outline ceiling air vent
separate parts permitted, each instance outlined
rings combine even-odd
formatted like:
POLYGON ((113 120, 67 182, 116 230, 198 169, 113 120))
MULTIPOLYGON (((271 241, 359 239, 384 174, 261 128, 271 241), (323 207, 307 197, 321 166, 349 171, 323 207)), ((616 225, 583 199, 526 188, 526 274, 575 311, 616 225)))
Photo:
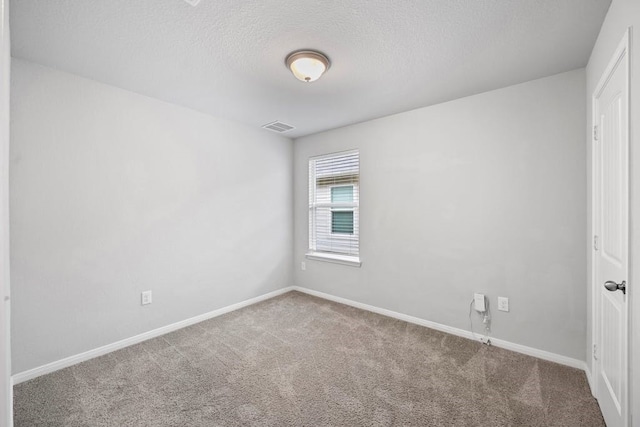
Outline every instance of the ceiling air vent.
POLYGON ((262 126, 264 128, 275 132, 282 133, 292 130, 294 127, 290 125, 283 123, 279 121, 275 121, 270 123, 269 123, 262 126))

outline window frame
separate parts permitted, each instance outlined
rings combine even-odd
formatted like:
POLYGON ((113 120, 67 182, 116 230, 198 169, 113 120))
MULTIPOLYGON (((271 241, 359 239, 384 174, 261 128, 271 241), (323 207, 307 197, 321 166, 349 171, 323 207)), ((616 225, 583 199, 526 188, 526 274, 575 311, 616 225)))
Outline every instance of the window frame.
POLYGON ((307 259, 337 263, 357 267, 361 267, 360 252, 359 211, 360 177, 360 154, 358 148, 346 151, 330 153, 318 156, 313 156, 308 159, 308 200, 309 204, 308 229, 309 233, 307 251, 305 255, 307 259), (357 153, 358 159, 358 165, 356 177, 354 182, 338 183, 328 186, 330 197, 333 201, 333 188, 340 187, 352 187, 352 202, 318 202, 316 198, 318 193, 317 163, 312 163, 320 160, 346 156, 357 153), (322 250, 318 250, 317 219, 318 208, 328 208, 330 213, 328 227, 330 236, 335 236, 336 239, 345 238, 357 239, 357 254, 352 254, 322 250), (334 233, 332 225, 334 209, 353 212, 353 233, 334 233))

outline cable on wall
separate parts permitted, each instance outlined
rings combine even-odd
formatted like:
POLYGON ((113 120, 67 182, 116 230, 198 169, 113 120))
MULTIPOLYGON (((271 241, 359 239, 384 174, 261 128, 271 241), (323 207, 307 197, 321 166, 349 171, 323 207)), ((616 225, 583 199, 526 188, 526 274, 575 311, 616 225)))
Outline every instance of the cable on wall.
POLYGON ((491 328, 490 330, 491 323, 491 319, 489 303, 488 299, 485 300, 486 308, 484 312, 476 312, 482 316, 482 321, 485 326, 484 329, 484 336, 479 338, 476 335, 473 328, 472 312, 473 312, 474 299, 472 299, 469 306, 469 315, 470 331, 472 335, 473 339, 478 340, 484 344, 491 346, 490 336, 491 328))

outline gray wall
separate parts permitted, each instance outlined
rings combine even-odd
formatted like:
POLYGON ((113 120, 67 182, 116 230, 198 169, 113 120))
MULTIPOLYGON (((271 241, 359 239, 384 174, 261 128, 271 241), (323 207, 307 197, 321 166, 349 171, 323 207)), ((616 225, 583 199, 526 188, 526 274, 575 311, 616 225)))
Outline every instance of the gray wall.
POLYGON ((17 373, 287 286, 292 283, 292 142, 288 139, 98 83, 14 59, 12 87, 11 190, 11 256, 13 301, 13 373, 17 373), (153 305, 140 306, 140 291, 153 289, 153 305))
POLYGON ((10 360, 10 301, 5 299, 10 295, 9 280, 9 268, 10 264, 9 251, 9 136, 10 57, 9 18, 8 1, 0 0, 0 153, 0 424, 9 427, 13 425, 11 417, 10 384, 11 365, 10 360))
POLYGON ((578 70, 446 103, 297 139, 294 148, 295 284, 305 287, 463 329, 469 329, 468 309, 474 291, 488 294, 493 310, 493 337, 583 360, 585 356, 586 284, 586 222, 585 71, 578 70), (308 203, 307 170, 308 157, 358 147, 361 157, 361 268, 306 260, 308 203), (497 312, 497 296, 510 297, 511 312, 497 312), (306 271, 301 271, 300 262, 306 261, 306 271))
MULTIPOLYGON (((613 0, 590 58, 586 71, 587 83, 587 141, 591 141, 591 117, 592 111, 591 98, 598 82, 628 27, 633 26, 630 57, 631 61, 630 137, 630 256, 629 296, 630 300, 629 313, 631 317, 631 358, 629 362, 632 378, 630 408, 637 409, 633 415, 635 426, 640 426, 640 367, 640 297, 637 284, 640 279, 640 119, 639 111, 640 107, 640 17, 640 0, 613 0)), ((587 286, 589 315, 588 322, 587 362, 590 369, 592 365, 591 354, 592 343, 591 334, 592 323, 590 310, 592 297, 591 276, 589 275, 589 286, 587 286)), ((587 149, 589 173, 588 183, 591 184, 591 152, 587 149)), ((589 217, 587 236, 591 236, 591 222, 589 217)), ((591 253, 589 249, 589 273, 591 266, 591 253)), ((588 199, 588 212, 591 213, 591 203, 588 199)))

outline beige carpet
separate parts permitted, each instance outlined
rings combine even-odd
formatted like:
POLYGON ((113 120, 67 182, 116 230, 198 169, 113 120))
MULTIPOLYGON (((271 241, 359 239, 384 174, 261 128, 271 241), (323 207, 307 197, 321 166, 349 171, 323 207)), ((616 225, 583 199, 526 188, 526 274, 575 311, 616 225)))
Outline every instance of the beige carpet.
POLYGON ((444 426, 604 426, 596 401, 591 397, 584 372, 410 324, 292 291, 276 298, 15 386, 15 420, 18 427, 57 426, 444 426))

